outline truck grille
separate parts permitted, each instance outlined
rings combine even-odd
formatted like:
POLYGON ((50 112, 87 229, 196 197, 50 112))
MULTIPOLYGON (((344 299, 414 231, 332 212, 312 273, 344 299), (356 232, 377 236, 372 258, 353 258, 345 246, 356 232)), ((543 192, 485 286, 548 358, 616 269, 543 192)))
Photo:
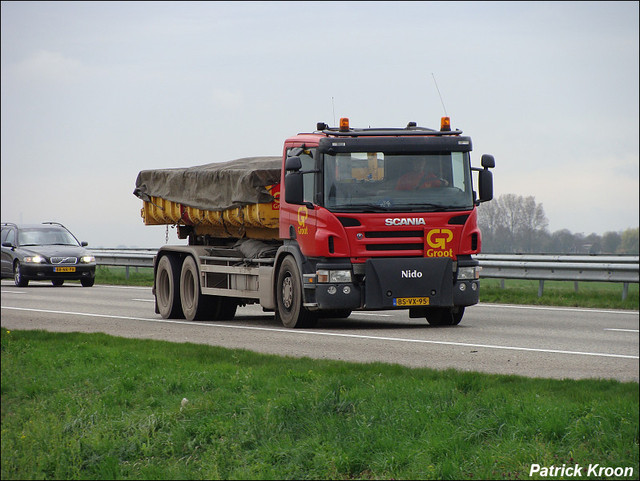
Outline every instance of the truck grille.
POLYGON ((420 255, 424 250, 424 230, 411 230, 409 231, 369 231, 364 234, 365 239, 374 239, 377 241, 364 244, 367 251, 379 252, 386 251, 419 251, 420 255))
POLYGON ((51 263, 54 264, 76 264, 77 262, 77 257, 51 257, 51 263))

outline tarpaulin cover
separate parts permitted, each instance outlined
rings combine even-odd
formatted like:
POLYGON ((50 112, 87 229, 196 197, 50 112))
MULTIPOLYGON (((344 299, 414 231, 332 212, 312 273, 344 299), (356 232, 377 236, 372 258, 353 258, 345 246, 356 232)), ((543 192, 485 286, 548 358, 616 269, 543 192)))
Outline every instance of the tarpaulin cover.
POLYGON ((151 202, 151 197, 158 197, 202 210, 220 211, 250 204, 271 202, 273 198, 265 187, 281 182, 280 177, 282 157, 249 157, 221 163, 212 163, 194 167, 144 170, 139 173, 133 194, 147 202, 151 202))

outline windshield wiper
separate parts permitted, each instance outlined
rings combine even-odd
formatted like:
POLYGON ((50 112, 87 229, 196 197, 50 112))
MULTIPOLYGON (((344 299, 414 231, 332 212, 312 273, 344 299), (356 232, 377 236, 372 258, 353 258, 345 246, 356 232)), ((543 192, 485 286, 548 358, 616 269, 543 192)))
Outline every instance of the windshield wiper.
POLYGON ((387 212, 394 209, 390 207, 383 206, 379 204, 350 204, 346 205, 341 205, 330 208, 334 211, 346 211, 369 212, 387 212))

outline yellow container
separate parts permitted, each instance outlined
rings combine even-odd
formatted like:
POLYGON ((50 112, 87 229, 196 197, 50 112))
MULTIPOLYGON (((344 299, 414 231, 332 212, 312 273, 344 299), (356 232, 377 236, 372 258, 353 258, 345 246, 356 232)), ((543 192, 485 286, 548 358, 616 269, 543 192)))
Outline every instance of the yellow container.
POLYGON ((274 197, 273 202, 246 205, 246 206, 219 211, 203 210, 170 201, 157 197, 151 197, 151 202, 143 201, 143 207, 140 212, 145 225, 193 225, 196 234, 207 234, 222 237, 235 237, 278 238, 279 216, 279 184, 266 187, 274 197))

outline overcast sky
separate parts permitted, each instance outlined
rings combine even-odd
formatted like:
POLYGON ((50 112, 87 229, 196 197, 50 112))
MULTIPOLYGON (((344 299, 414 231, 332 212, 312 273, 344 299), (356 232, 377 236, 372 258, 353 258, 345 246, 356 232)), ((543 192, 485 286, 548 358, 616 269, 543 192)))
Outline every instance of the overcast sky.
MULTIPOLYGON (((484 152, 495 155, 495 193, 532 196, 543 205, 552 232, 564 228, 589 235, 639 226, 639 59, 638 2, 158 2, 1 2, 1 217, 3 222, 61 221, 92 247, 138 246, 155 248, 165 243, 165 228, 145 226, 140 216, 141 201, 132 194, 139 170, 190 166, 257 155, 281 155, 284 138, 314 129, 318 120, 334 124, 339 117, 350 117, 352 126, 404 127, 409 121, 437 129, 444 110, 434 82, 434 75, 453 126, 473 138, 475 166, 484 152)), ((168 242, 177 242, 173 228, 168 242)))

